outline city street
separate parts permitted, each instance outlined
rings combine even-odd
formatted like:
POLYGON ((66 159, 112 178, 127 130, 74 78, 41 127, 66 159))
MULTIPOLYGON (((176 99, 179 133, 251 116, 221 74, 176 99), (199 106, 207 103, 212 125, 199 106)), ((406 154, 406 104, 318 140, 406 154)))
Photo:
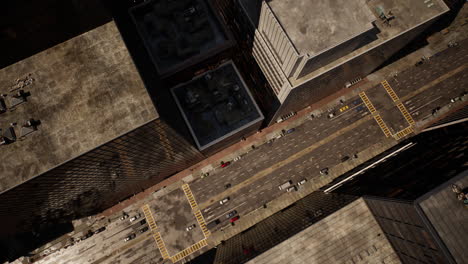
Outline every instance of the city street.
MULTIPOLYGON (((467 95, 454 102, 450 100, 464 94, 468 85, 467 71, 468 39, 424 61, 392 76, 368 89, 358 91, 341 102, 334 102, 320 109, 314 109, 314 116, 310 116, 301 124, 286 123, 283 129, 267 136, 266 144, 252 145, 247 153, 240 153, 240 157, 223 168, 218 164, 204 179, 194 173, 192 178, 172 188, 161 196, 151 195, 140 204, 133 205, 103 224, 107 229, 63 250, 73 240, 66 237, 50 246, 50 255, 35 263, 90 263, 169 263, 191 258, 208 249, 215 237, 242 232, 238 226, 258 209, 275 201, 282 200, 290 196, 286 189, 295 186, 290 193, 310 193, 369 159, 371 153, 384 151, 381 146, 394 145, 416 132, 438 117, 439 113, 433 109, 451 109, 466 105, 467 95), (279 186, 291 180, 292 185, 280 190, 279 186), (229 223, 234 216, 239 216, 237 222, 229 223), (129 215, 124 220, 119 219, 124 215, 129 215), (139 219, 130 221, 137 214, 139 219), (305 179, 305 184, 297 185, 305 179), (210 225, 217 219, 219 223, 210 225), (132 237, 128 242, 123 240, 132 237), (145 223, 139 222, 145 218, 145 223)), ((76 233, 75 241, 85 235, 89 229, 76 233)), ((92 232, 100 226, 94 224, 92 232)))

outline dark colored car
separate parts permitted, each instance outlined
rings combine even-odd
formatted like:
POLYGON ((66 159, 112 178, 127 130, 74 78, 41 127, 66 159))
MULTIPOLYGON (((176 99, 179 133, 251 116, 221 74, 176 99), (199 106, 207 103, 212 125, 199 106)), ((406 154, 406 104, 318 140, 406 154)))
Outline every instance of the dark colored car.
POLYGON ((232 223, 233 223, 239 219, 239 216, 236 216, 230 219, 231 224, 232 223))
POLYGON ((94 233, 90 231, 88 231, 88 233, 82 237, 81 238, 80 240, 82 241, 85 240, 94 235, 94 233))
POLYGON ((351 158, 349 156, 345 156, 341 158, 341 162, 345 162, 351 158))
POLYGON ((149 227, 147 226, 139 230, 139 233, 143 233, 149 230, 149 227))
POLYGON ((226 215, 226 218, 230 218, 236 215, 238 213, 236 212, 238 211, 234 210, 232 211, 226 215))
POLYGON ((97 234, 106 230, 106 226, 105 228, 104 226, 94 231, 94 234, 97 234))
POLYGON ((136 236, 136 234, 134 233, 130 235, 124 239, 124 242, 126 242, 135 238, 136 236))
POLYGON ((322 168, 324 169, 320 170, 320 174, 323 175, 328 175, 329 171, 329 169, 327 168, 322 168))
POLYGON ((146 219, 144 219, 139 222, 141 226, 142 225, 146 224, 146 219))

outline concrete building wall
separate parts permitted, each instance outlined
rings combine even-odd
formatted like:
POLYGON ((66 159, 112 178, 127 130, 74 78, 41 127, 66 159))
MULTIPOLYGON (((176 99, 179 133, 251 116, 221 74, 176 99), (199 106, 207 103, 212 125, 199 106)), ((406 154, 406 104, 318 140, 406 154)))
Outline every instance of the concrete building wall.
POLYGON ((293 68, 299 58, 299 55, 276 18, 266 2, 263 2, 262 5, 260 16, 258 29, 264 38, 266 43, 265 43, 272 52, 273 58, 269 59, 274 59, 278 62, 286 76, 290 75, 293 68))
POLYGON ((446 258, 437 241, 431 233, 421 215, 417 211, 416 207, 413 203, 393 200, 386 200, 370 198, 366 198, 366 202, 388 239, 399 256, 403 263, 455 263, 450 259, 446 258))
POLYGON ((280 107, 272 120, 276 120, 281 116, 294 111, 299 111, 331 94, 337 92, 345 87, 345 83, 359 77, 365 77, 378 67, 428 27, 435 21, 433 20, 413 29, 380 45, 375 48, 368 51, 345 62, 338 66, 316 77, 312 77, 308 80, 303 80, 301 84, 293 88, 290 93, 280 107))
POLYGON ((62 222, 96 213, 107 208, 132 195, 159 182, 173 174, 186 168, 201 160, 204 156, 165 123, 157 119, 76 158, 2 194, 0 201, 0 216, 2 220, 2 226, 0 234, 4 233, 27 230, 33 227, 38 228, 43 224, 58 222, 62 222))

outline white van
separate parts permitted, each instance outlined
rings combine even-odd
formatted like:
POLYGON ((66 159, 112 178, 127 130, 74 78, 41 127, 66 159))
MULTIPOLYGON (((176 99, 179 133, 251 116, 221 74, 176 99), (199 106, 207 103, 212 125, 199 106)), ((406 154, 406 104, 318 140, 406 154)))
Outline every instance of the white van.
POLYGON ((287 188, 292 185, 292 181, 290 180, 284 183, 279 186, 279 190, 283 190, 287 188))

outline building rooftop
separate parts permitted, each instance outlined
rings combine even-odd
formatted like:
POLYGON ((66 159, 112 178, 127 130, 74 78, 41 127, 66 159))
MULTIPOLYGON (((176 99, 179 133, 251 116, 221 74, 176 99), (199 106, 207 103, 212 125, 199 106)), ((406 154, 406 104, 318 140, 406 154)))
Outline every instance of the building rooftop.
POLYGON ((130 13, 137 27, 139 33, 160 75, 166 75, 193 64, 229 46, 228 36, 221 24, 212 10, 208 1, 200 0, 180 0, 176 1, 166 0, 153 0, 141 4, 131 9, 130 13))
POLYGON ((423 196, 417 200, 421 208, 442 240, 445 244, 457 263, 468 263, 468 253, 466 249, 466 246, 468 242, 468 229, 467 225, 468 221, 468 211, 463 202, 457 199, 457 195, 452 190, 452 185, 454 184, 458 186, 464 193, 468 193, 468 170, 423 196))
POLYGON ((372 29, 374 21, 382 21, 379 15, 384 14, 390 19, 391 26, 378 27, 382 31, 378 38, 387 39, 393 37, 428 20, 448 10, 442 0, 417 1, 395 0, 358 0, 354 1, 338 0, 331 1, 327 0, 311 1, 303 0, 299 1, 287 0, 271 0, 267 3, 297 50, 301 54, 308 54, 312 57, 321 53, 372 29))
POLYGON ((90 31, 0 70, 0 94, 8 94, 4 99, 8 111, 0 114, 0 125, 5 135, 11 123, 18 123, 14 129, 18 138, 15 142, 5 145, 0 145, 0 192, 3 192, 113 139, 157 118, 158 114, 134 65, 124 43, 114 22, 110 22, 90 31), (36 130, 20 140, 23 123, 31 118, 41 121, 36 130), (19 101, 12 96, 22 89, 28 100, 11 109, 11 104, 19 101))
POLYGON ((180 110, 196 142, 198 147, 202 150, 217 143, 239 131, 263 120, 263 116, 249 91, 247 86, 238 71, 234 64, 230 61, 222 65, 216 69, 196 77, 192 80, 172 88, 171 91, 180 110))
POLYGON ((401 263, 401 262, 363 199, 361 198, 355 201, 304 230, 246 263, 252 264, 299 263, 346 263, 401 263))
POLYGON ((373 28, 372 22, 377 19, 372 13, 367 5, 365 0, 356 0, 352 1, 346 0, 323 0, 315 1, 303 0, 299 1, 289 0, 269 0, 268 4, 295 47, 299 54, 308 54, 312 56, 348 40, 373 28))

